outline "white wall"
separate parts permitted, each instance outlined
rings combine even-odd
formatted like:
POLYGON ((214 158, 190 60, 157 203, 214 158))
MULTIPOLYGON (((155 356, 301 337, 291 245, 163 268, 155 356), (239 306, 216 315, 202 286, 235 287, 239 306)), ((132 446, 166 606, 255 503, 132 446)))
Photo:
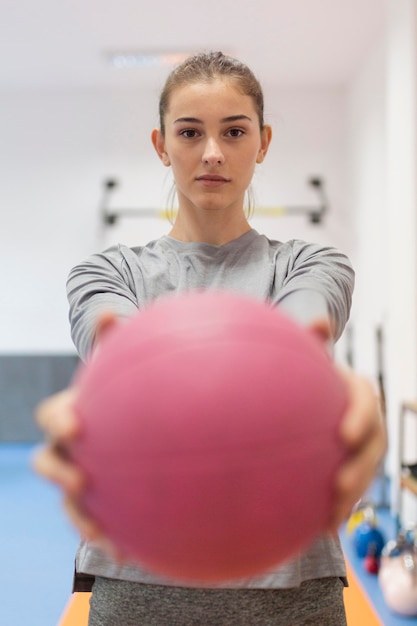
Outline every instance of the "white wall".
MULTIPOLYGON (((350 140, 349 144, 350 180, 349 184, 356 231, 356 248, 357 286, 353 317, 356 369, 371 376, 377 369, 374 329, 378 323, 382 325, 385 339, 383 351, 387 401, 387 413, 389 444, 387 468, 393 479, 392 505, 395 511, 397 506, 398 450, 398 420, 401 402, 417 398, 417 189, 416 185, 417 133, 417 8, 413 0, 387 0, 387 26, 385 36, 375 44, 351 86, 349 97, 350 140)), ((417 430, 409 426, 407 430, 407 459, 414 462, 417 457, 417 430)), ((417 512, 415 498, 406 509, 406 515, 415 520, 417 512)))
POLYGON ((353 259, 356 270, 355 296, 352 311, 352 325, 355 369, 368 377, 375 378, 377 374, 376 328, 385 322, 386 287, 384 285, 387 269, 387 261, 385 252, 387 239, 386 216, 387 209, 386 194, 387 189, 386 172, 386 51, 385 40, 380 40, 373 46, 354 80, 348 93, 349 122, 348 126, 349 146, 349 202, 352 222, 354 226, 354 242, 353 259))
MULTIPOLYGON (((0 230, 1 303, 0 352, 19 353, 73 351, 68 328, 65 283, 69 268, 89 254, 119 240, 129 245, 144 243, 168 230, 170 224, 158 219, 123 219, 113 228, 102 229, 99 207, 104 179, 113 176, 120 180, 121 185, 112 198, 113 206, 165 207, 170 174, 160 163, 150 143, 150 131, 157 122, 157 92, 147 101, 140 92, 52 92, 0 93, 0 161, 2 173, 1 200, 2 226, 0 230)), ((346 105, 343 89, 276 90, 269 88, 266 92, 266 119, 274 127, 274 138, 268 158, 256 174, 254 188, 259 204, 263 206, 317 204, 316 197, 306 182, 311 175, 320 175, 327 181, 331 210, 323 226, 312 226, 305 217, 254 218, 252 226, 278 239, 297 237, 334 244, 349 252, 352 244, 349 228, 346 170, 346 105)))
MULTIPOLYGON (((394 416, 398 416, 400 403, 406 400, 416 401, 417 395, 417 6, 414 0, 404 0, 400 3, 390 0, 389 5, 390 28, 388 34, 387 140, 388 154, 387 163, 388 199, 387 221, 389 233, 388 246, 389 269, 388 276, 388 333, 387 354, 390 370, 389 397, 391 414, 390 433, 394 463, 397 449, 398 426, 394 416)), ((406 450, 409 461, 415 462, 417 455, 417 424, 415 420, 406 429, 406 450)), ((410 501, 405 514, 411 522, 417 520, 417 502, 415 498, 410 501)), ((394 467, 398 470, 398 462, 394 467)))
POLYGON ((136 176, 140 184, 140 199, 145 203, 159 201, 156 190, 161 187, 161 170, 150 165, 149 155, 139 148, 148 143, 148 131, 154 120, 142 112, 139 97, 104 93, 4 93, 0 95, 0 134, 3 139, 0 143, 2 222, 0 241, 2 320, 0 335, 0 350, 13 352, 56 351, 72 349, 68 334, 65 280, 70 267, 84 256, 102 246, 98 208, 103 177, 123 172, 127 180, 136 176))

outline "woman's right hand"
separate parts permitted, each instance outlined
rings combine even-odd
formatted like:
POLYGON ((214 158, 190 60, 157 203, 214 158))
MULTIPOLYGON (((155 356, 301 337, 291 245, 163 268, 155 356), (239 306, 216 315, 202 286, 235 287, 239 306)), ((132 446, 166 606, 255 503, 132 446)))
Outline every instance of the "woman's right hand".
POLYGON ((85 479, 82 472, 77 465, 70 460, 66 451, 72 440, 77 436, 79 427, 77 418, 72 408, 77 391, 75 387, 71 387, 44 400, 37 408, 35 414, 35 419, 41 430, 45 433, 46 443, 37 450, 33 459, 34 469, 43 477, 59 486, 63 492, 64 507, 72 522, 84 538, 91 539, 100 539, 100 531, 94 521, 87 517, 78 504, 79 499, 85 485, 85 479))
MULTIPOLYGON (((105 538, 97 524, 85 513, 80 505, 80 497, 85 487, 85 477, 79 467, 70 459, 67 451, 75 437, 79 434, 79 422, 73 409, 77 392, 76 386, 72 386, 44 400, 37 408, 35 412, 35 419, 41 430, 45 433, 46 443, 38 449, 33 459, 33 467, 43 477, 59 486, 63 492, 63 503, 67 514, 74 525, 85 539, 93 540, 114 556, 118 556, 117 552, 110 542, 105 538)), ((94 349, 106 333, 117 324, 117 317, 111 312, 103 312, 97 322, 94 343, 94 349)))

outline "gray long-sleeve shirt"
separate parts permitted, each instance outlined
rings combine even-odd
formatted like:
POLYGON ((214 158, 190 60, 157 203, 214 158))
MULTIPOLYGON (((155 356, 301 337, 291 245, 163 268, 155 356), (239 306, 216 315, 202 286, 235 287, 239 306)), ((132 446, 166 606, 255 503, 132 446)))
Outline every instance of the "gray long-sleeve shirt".
MULTIPOLYGON (((323 317, 331 321, 335 341, 340 335, 348 319, 354 283, 354 274, 348 258, 336 249, 294 240, 284 243, 271 240, 251 229, 239 238, 221 246, 196 242, 184 242, 165 236, 142 247, 115 246, 100 254, 93 255, 71 271, 68 281, 68 292, 72 337, 81 357, 86 360, 92 347, 97 319, 102 311, 113 311, 118 317, 128 317, 142 308, 149 302, 170 292, 181 292, 194 289, 224 289, 241 293, 278 305, 299 322, 306 324, 323 317)), ((345 576, 345 564, 337 537, 324 536, 319 538, 302 554, 283 565, 255 578, 222 583, 222 587, 284 588, 298 586, 303 580, 333 576, 345 576)), ((82 542, 77 553, 76 568, 78 572, 133 581, 160 584, 181 584, 151 574, 134 563, 117 563, 111 557, 89 542, 82 542)))

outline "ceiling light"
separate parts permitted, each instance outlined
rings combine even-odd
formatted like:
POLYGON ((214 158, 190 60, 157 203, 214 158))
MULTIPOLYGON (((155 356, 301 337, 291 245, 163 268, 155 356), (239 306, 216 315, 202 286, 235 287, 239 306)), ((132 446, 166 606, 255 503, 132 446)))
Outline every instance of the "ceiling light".
POLYGON ((161 52, 147 53, 136 51, 119 51, 106 53, 106 61, 112 68, 119 69, 123 69, 147 67, 160 67, 173 66, 180 63, 191 55, 191 52, 183 52, 167 53, 161 52))

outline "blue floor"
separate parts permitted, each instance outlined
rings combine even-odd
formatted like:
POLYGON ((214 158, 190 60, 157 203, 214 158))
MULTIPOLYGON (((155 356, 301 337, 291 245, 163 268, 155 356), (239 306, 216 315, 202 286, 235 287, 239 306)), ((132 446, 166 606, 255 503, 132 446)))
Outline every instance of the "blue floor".
POLYGON ((0 622, 1 626, 57 626, 71 593, 73 560, 78 538, 62 511, 59 494, 55 488, 36 476, 29 465, 34 446, 23 444, 0 444, 0 622))
MULTIPOLYGON (((28 444, 0 444, 0 618, 0 626, 57 626, 71 594, 74 555, 78 541, 77 535, 66 518, 60 503, 60 496, 57 489, 36 476, 29 465, 35 447, 28 444)), ((341 528, 341 538, 345 552, 365 592, 377 611, 384 626, 417 626, 417 618, 402 618, 391 613, 385 605, 377 578, 364 570, 362 561, 357 557, 346 529, 341 528)), ((379 523, 388 540, 395 536, 396 528, 387 509, 382 508, 377 511, 379 523)))

